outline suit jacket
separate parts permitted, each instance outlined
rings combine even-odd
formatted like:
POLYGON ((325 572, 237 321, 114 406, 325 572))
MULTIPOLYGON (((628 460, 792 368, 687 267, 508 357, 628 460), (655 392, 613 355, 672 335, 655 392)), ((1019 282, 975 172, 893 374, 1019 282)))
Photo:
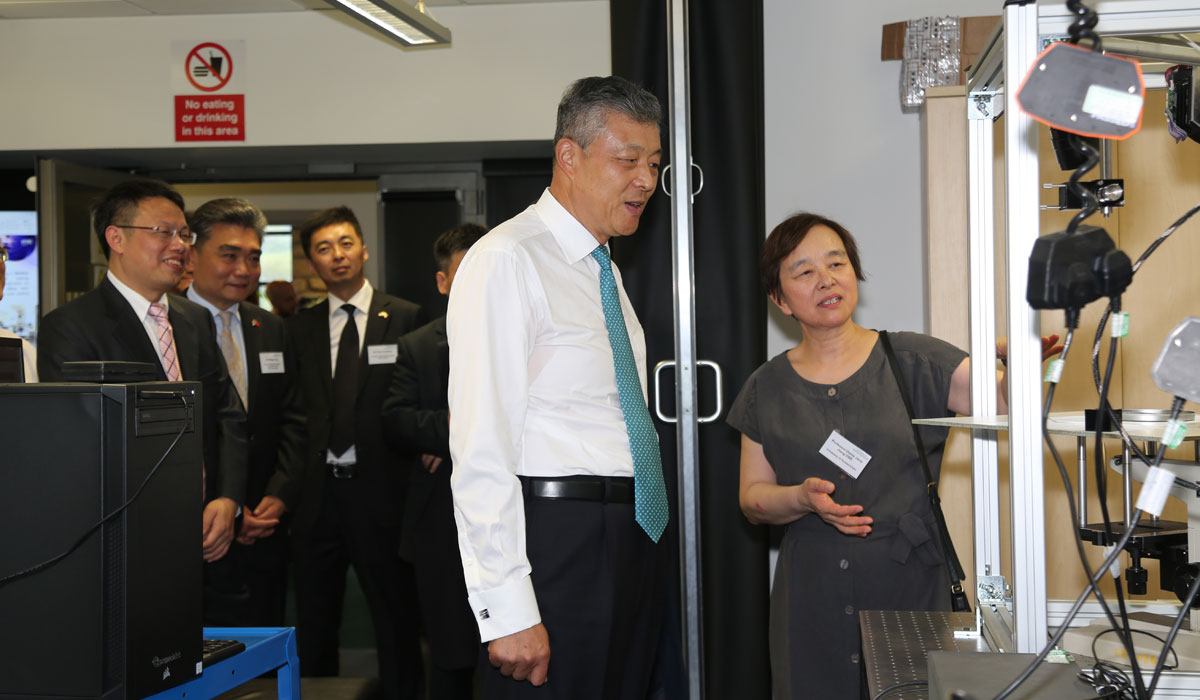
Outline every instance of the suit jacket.
POLYGON ((246 499, 247 507, 254 509, 265 494, 281 498, 290 512, 296 508, 307 455, 306 418, 300 391, 299 373, 294 352, 288 348, 288 337, 283 319, 252 304, 243 302, 238 305, 246 357, 249 456, 246 499), (263 373, 262 353, 279 353, 282 357, 282 372, 263 373))
POLYGON ((425 453, 443 457, 443 462, 432 475, 417 463, 410 472, 400 545, 401 555, 415 563, 427 557, 459 557, 449 481, 452 466, 448 443, 448 412, 447 393, 449 362, 445 317, 441 317, 403 337, 399 342, 396 366, 382 412, 384 432, 394 449, 403 453, 425 453))
MULTIPOLYGON (((182 379, 202 383, 202 399, 204 459, 208 477, 207 494, 209 499, 225 496, 242 505, 245 495, 247 466, 246 416, 217 344, 215 325, 208 311, 182 297, 172 295, 169 301, 169 313, 182 379)), ((155 367, 160 381, 166 381, 166 375, 141 320, 115 286, 105 277, 98 287, 46 315, 42 320, 39 332, 38 372, 42 382, 63 382, 62 364, 71 361, 129 361, 150 363, 155 367)))
MULTIPOLYGON (((370 365, 368 347, 375 345, 391 345, 423 321, 423 311, 417 304, 374 290, 359 358, 355 416, 356 476, 346 484, 368 515, 381 525, 398 529, 407 477, 399 455, 392 451, 383 438, 380 419, 380 409, 392 375, 393 363, 370 365)), ((292 530, 301 534, 311 530, 319 512, 324 485, 329 469, 326 459, 332 425, 332 362, 330 354, 329 301, 325 300, 287 320, 290 339, 299 368, 301 390, 307 414, 309 448, 299 501, 293 515, 292 530)))

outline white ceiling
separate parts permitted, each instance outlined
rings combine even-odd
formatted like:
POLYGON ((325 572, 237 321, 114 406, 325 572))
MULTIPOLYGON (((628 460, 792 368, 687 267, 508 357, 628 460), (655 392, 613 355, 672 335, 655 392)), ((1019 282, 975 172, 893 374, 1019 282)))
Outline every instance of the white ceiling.
MULTIPOLYGON (((324 0, 0 0, 0 19, 65 18, 114 17, 159 15, 190 15, 303 11, 317 9, 332 9, 324 0)), ((427 6, 452 6, 547 2, 556 2, 564 0, 425 0, 427 6)), ((407 0, 392 0, 400 3, 407 0)), ((415 6, 415 0, 408 2, 415 6)))

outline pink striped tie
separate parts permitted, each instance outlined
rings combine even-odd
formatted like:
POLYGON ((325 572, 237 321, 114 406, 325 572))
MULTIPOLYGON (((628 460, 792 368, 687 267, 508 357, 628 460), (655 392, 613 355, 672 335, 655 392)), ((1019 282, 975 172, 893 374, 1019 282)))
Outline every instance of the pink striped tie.
POLYGON ((149 310, 149 314, 154 320, 159 329, 158 338, 165 371, 168 381, 181 381, 181 376, 178 364, 176 350, 173 338, 173 333, 167 317, 165 305, 158 303, 151 303, 149 310))

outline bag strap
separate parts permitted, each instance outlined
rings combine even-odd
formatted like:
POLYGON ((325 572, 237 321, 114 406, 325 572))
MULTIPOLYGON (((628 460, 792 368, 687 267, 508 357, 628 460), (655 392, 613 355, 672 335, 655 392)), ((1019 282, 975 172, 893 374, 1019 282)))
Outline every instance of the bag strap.
POLYGON ((912 422, 915 416, 909 393, 886 330, 878 332, 890 366, 897 383, 906 411, 920 458, 926 482, 927 493, 942 543, 951 580, 952 594, 962 595, 961 581, 966 577, 949 534, 938 493, 938 485, 931 473, 922 439, 917 425, 912 422))

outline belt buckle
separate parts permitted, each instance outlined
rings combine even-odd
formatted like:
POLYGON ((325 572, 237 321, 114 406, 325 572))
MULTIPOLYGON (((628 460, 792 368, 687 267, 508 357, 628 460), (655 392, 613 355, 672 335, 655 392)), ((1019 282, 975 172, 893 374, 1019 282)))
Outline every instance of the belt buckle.
POLYGON ((349 479, 354 477, 356 472, 356 465, 342 465, 332 464, 331 467, 331 472, 334 479, 349 479))

